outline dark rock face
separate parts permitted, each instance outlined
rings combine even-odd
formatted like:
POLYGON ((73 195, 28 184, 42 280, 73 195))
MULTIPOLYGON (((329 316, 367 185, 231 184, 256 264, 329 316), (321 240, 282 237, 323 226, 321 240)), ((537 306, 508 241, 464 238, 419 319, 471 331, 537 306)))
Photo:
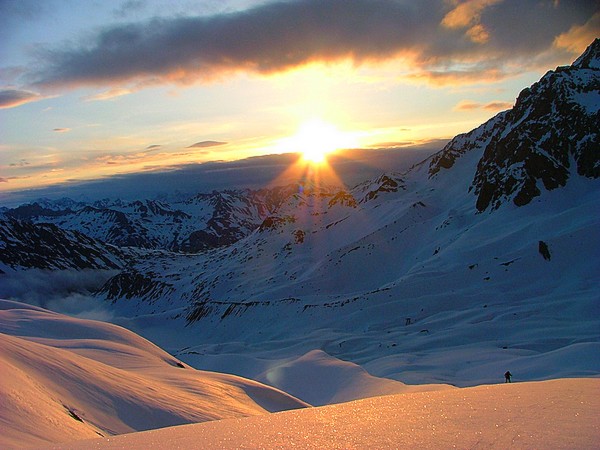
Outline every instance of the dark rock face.
POLYGON ((359 195, 361 196, 357 203, 364 203, 375 199, 379 197, 379 195, 383 193, 396 192, 401 189, 406 189, 404 181, 401 178, 394 175, 385 174, 373 181, 369 181, 358 186, 352 191, 356 192, 355 197, 359 195))
POLYGON ((173 290, 173 286, 166 283, 154 280, 149 276, 134 270, 126 270, 111 278, 101 289, 100 293, 106 294, 107 299, 115 301, 121 298, 130 299, 134 297, 138 297, 147 300, 155 300, 167 294, 173 290))
POLYGON ((345 191, 341 191, 336 194, 333 197, 329 202, 328 205, 330 208, 339 203, 340 205, 355 208, 358 206, 356 199, 352 195, 351 193, 345 191))
POLYGON ((44 269, 117 269, 124 266, 125 257, 117 248, 103 244, 76 231, 66 231, 50 224, 34 224, 13 219, 0 221, 0 263, 14 269, 38 268, 44 269))
POLYGON ((260 232, 264 232, 270 230, 276 230, 280 228, 286 224, 295 222, 295 218, 291 216, 277 217, 279 216, 271 216, 266 218, 259 227, 258 230, 260 232))

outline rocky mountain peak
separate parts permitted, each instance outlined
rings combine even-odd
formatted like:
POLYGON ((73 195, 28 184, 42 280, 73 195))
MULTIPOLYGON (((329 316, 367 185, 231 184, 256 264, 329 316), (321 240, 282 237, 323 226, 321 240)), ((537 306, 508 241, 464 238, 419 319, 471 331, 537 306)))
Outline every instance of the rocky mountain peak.
POLYGON ((513 108, 503 112, 469 133, 457 136, 440 152, 430 159, 429 173, 431 178, 443 169, 449 169, 464 153, 474 150, 482 151, 470 189, 477 196, 476 207, 479 212, 498 208, 508 200, 519 206, 525 205, 541 193, 541 189, 551 190, 565 185, 572 173, 591 178, 600 178, 600 138, 597 130, 600 119, 600 40, 596 39, 580 57, 571 66, 561 67, 544 75, 540 80, 520 93, 513 108))
POLYGON ((596 38, 593 42, 585 51, 581 56, 574 61, 573 66, 579 68, 600 69, 600 38, 596 38))

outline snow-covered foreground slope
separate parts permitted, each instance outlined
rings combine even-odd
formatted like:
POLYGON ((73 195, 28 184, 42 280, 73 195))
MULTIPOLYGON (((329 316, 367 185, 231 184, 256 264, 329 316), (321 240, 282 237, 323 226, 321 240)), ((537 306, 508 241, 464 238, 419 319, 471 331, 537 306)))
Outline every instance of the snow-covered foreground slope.
POLYGON ((351 401, 356 399, 408 392, 441 390, 454 388, 453 386, 442 384, 430 384, 408 385, 394 380, 375 377, 371 375, 363 368, 350 362, 337 359, 320 350, 314 350, 296 359, 272 366, 265 372, 257 377, 257 379, 302 399, 314 406, 351 401))
POLYGON ((246 418, 217 421, 195 425, 188 425, 119 436, 113 438, 82 441, 53 448, 70 449, 146 449, 151 448, 220 449, 257 448, 266 449, 287 448, 310 449, 365 449, 410 448, 429 449, 452 448, 484 448, 503 449, 512 448, 595 449, 600 441, 600 379, 562 379, 553 381, 492 385, 450 390, 392 395, 360 400, 341 404, 246 418))
POLYGON ((20 303, 0 299, 0 448, 35 446, 204 421, 253 415, 308 406, 302 402, 278 390, 256 382, 229 375, 197 371, 185 365, 148 341, 120 327, 100 322, 72 318, 20 303))

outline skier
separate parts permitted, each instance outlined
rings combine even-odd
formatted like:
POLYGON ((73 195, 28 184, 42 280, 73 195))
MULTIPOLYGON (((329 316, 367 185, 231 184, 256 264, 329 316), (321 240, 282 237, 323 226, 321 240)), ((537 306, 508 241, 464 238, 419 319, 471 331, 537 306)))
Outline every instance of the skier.
POLYGON ((508 371, 504 374, 505 378, 505 383, 511 383, 511 379, 512 375, 510 371, 508 371))

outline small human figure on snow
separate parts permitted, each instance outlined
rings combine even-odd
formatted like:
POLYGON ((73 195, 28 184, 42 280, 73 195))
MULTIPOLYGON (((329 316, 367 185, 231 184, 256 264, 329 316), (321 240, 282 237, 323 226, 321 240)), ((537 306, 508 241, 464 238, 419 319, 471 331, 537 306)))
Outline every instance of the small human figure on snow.
POLYGON ((505 377, 505 383, 511 383, 511 379, 512 375, 510 371, 506 371, 504 375, 505 377))

